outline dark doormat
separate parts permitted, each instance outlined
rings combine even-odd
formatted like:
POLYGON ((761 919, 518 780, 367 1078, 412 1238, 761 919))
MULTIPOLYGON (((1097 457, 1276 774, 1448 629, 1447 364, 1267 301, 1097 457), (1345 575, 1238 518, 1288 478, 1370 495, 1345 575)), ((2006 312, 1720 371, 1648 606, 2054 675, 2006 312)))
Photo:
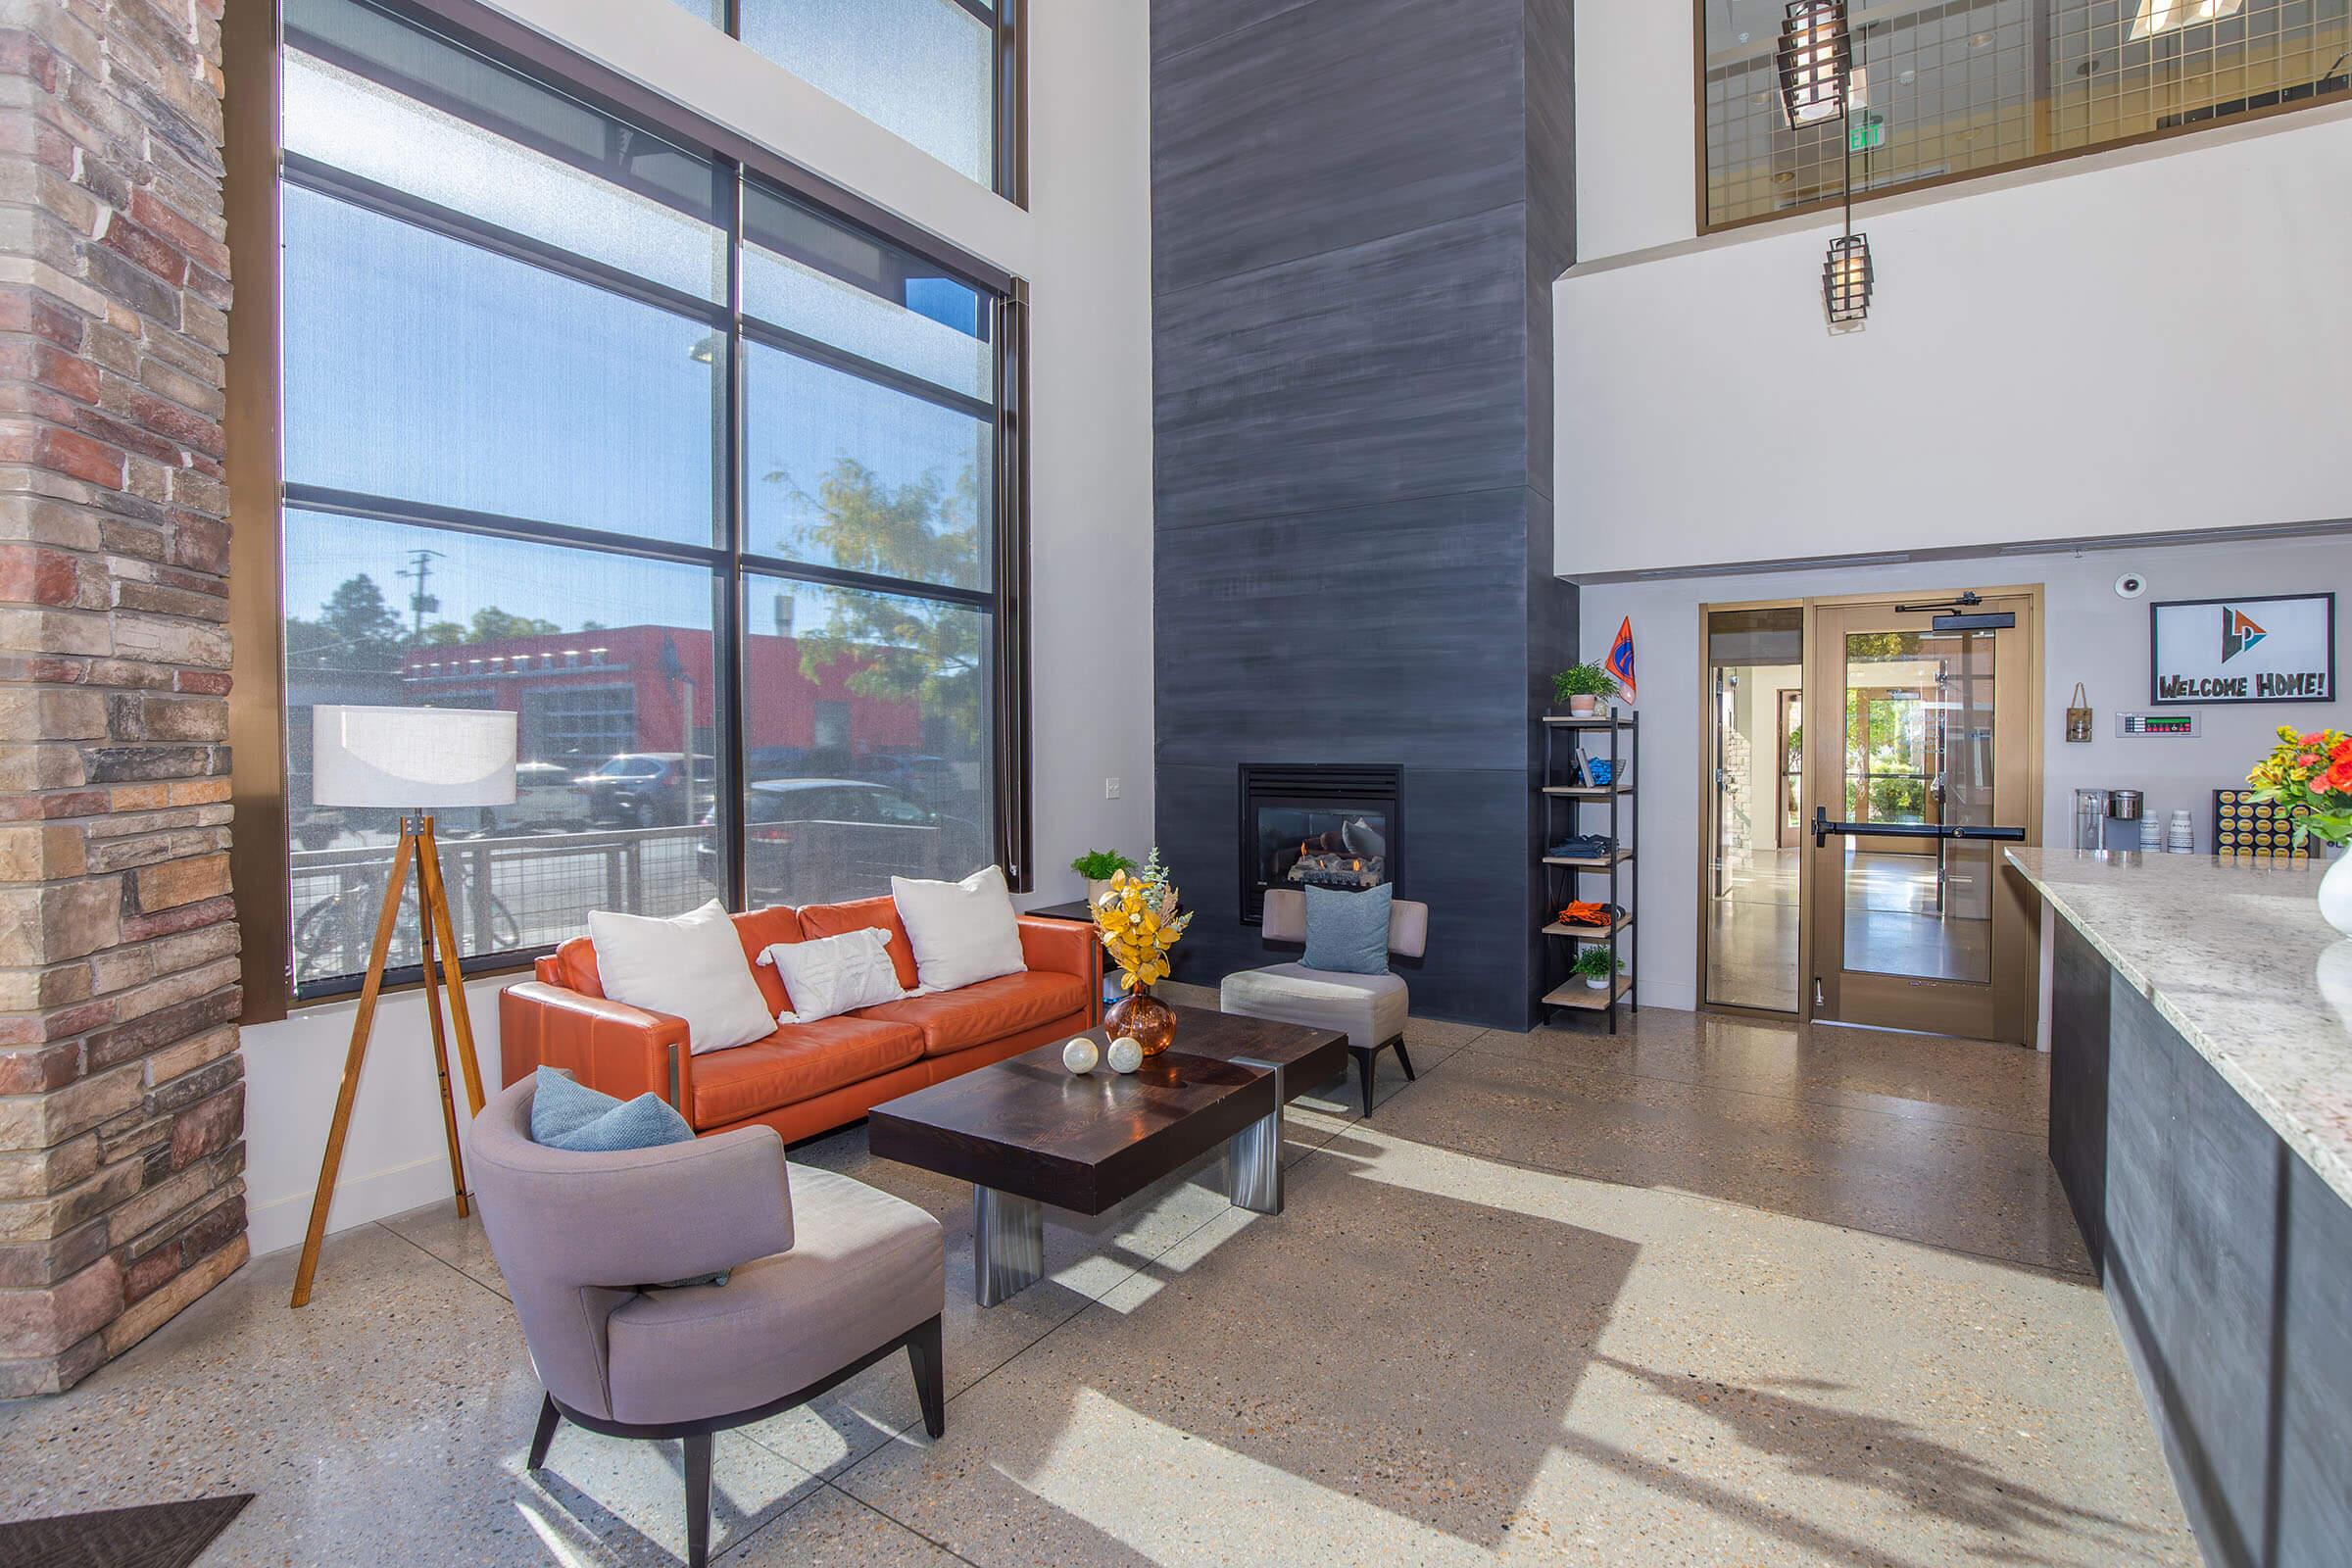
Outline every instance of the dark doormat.
POLYGON ((188 1568, 254 1496, 240 1494, 0 1524, 0 1568, 188 1568))

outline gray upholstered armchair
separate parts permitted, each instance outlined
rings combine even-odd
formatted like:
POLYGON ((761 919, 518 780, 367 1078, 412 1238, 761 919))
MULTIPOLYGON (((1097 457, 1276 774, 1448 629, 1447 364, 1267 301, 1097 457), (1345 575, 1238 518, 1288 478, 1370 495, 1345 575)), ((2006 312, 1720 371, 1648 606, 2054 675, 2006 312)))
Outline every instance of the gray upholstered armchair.
MULTIPOLYGON (((1393 1049, 1408 1081, 1416 1077, 1403 1038, 1410 1008, 1407 983, 1396 973, 1359 974, 1311 969, 1298 960, 1227 974, 1220 983, 1220 1011, 1346 1032, 1356 1067, 1364 1117, 1372 1115, 1377 1054, 1383 1049, 1393 1049)), ((1303 943, 1306 939, 1306 901, 1302 891, 1271 888, 1264 896, 1261 935, 1269 943, 1303 943)), ((1392 902, 1388 946, 1391 953, 1418 959, 1425 952, 1429 919, 1427 904, 1399 899, 1392 902)))
POLYGON ((944 1305, 944 1248, 939 1222, 919 1207, 832 1172, 788 1168, 780 1137, 764 1126, 620 1154, 571 1152, 539 1146, 528 1137, 533 1081, 526 1078, 493 1099, 471 1125, 469 1158, 484 1224, 546 1395, 527 1464, 541 1468, 561 1418, 606 1436, 684 1441, 689 1565, 707 1560, 712 1435, 799 1405, 901 1348, 907 1350, 929 1435, 945 1432, 940 1316, 944 1305), (727 1271, 725 1284, 660 1285, 727 1271))

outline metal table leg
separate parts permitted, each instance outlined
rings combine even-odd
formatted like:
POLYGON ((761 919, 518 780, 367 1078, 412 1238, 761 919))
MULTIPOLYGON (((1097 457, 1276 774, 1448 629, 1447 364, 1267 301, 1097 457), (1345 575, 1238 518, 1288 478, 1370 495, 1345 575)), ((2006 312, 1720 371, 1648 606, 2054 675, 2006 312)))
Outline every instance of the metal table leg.
POLYGON ((1273 1112, 1236 1133, 1227 1143, 1226 1159, 1230 1200, 1236 1205, 1260 1213, 1281 1214, 1283 1207, 1282 1131, 1284 1099, 1282 1067, 1276 1063, 1237 1058, 1241 1064, 1265 1068, 1274 1080, 1273 1112))
POLYGON ((1042 1278, 1044 1250, 1042 1205, 1037 1201, 982 1186, 974 1186, 975 1299, 982 1308, 996 1305, 1042 1278))

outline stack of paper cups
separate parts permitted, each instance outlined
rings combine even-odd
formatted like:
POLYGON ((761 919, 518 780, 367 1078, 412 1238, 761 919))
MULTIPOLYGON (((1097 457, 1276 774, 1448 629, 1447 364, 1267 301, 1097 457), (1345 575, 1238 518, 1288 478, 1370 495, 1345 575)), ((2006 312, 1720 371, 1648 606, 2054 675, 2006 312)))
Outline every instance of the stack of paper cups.
POLYGON ((2163 847, 2163 831, 2155 815, 2143 812, 2138 822, 2139 836, 2139 847, 2142 853, 2159 853, 2163 847))
POLYGON ((2173 812, 2170 819, 2168 834, 2168 848, 2171 854, 2186 855, 2194 853, 2193 830, 2191 814, 2187 809, 2178 809, 2173 812))

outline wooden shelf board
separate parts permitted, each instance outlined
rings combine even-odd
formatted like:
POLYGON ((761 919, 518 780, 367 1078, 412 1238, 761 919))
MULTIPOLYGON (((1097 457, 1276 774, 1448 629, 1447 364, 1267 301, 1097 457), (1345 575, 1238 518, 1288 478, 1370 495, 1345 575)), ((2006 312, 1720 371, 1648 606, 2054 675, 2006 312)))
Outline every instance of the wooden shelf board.
POLYGON ((1627 914, 1610 927, 1576 925, 1555 921, 1542 928, 1543 934, 1589 942, 1605 942, 1611 935, 1623 933, 1633 922, 1633 917, 1627 914))
MULTIPOLYGON (((1587 858, 1552 857, 1544 857, 1543 864, 1581 868, 1605 869, 1613 862, 1606 858, 1587 858)), ((1629 849, 1620 849, 1615 856, 1615 863, 1623 863, 1633 858, 1634 852, 1629 849)))
POLYGON ((1626 996, 1631 988, 1631 975, 1629 971, 1619 974, 1617 984, 1611 991, 1596 990, 1587 985, 1582 978, 1573 978, 1545 995, 1542 1002, 1546 1005, 1592 1011, 1604 1010, 1626 996))
POLYGON ((1613 726, 1630 730, 1634 724, 1632 717, 1622 716, 1612 718, 1596 716, 1583 717, 1564 715, 1544 715, 1543 722, 1548 726, 1566 728, 1588 728, 1604 729, 1613 726))
POLYGON ((1612 789, 1604 787, 1565 786, 1547 785, 1542 787, 1542 793, 1548 796, 1598 800, 1605 799, 1612 794, 1631 797, 1635 790, 1630 782, 1612 789))

